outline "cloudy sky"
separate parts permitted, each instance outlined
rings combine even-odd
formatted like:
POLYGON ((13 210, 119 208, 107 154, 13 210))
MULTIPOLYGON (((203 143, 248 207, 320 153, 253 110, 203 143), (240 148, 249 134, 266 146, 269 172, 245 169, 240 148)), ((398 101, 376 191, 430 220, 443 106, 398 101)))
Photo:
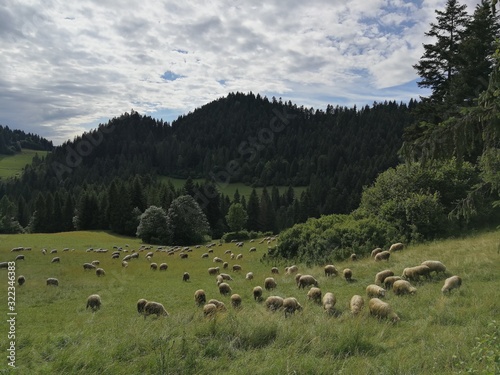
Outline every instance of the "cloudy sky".
MULTIPOLYGON (((0 124, 41 135, 59 144, 131 109, 168 121, 211 101, 235 91, 260 93, 269 97, 276 96, 303 106, 325 109, 327 104, 353 106, 388 100, 406 101, 428 93, 417 89, 415 72, 412 67, 423 54, 422 44, 431 42, 423 35, 435 19, 435 9, 444 10, 446 0, 287 0, 245 1, 241 0, 173 1, 85 0, 77 1, 55 0, 3 0, 0 6, 0 124)), ((471 13, 479 1, 461 0, 471 13)))

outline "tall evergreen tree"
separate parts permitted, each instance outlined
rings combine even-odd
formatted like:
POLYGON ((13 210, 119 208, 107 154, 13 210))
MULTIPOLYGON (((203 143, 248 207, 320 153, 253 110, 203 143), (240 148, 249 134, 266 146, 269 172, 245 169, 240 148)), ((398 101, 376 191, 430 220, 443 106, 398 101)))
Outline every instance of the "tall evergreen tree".
POLYGON ((248 217, 247 224, 247 229, 251 231, 258 231, 260 228, 259 220, 260 210, 260 204, 258 196, 255 188, 253 188, 248 201, 247 206, 247 213, 248 217))
POLYGON ((259 220, 261 227, 259 228, 263 231, 269 231, 276 232, 276 219, 275 212, 273 208, 273 204, 271 198, 268 193, 267 188, 264 187, 262 191, 260 202, 260 207, 259 220))

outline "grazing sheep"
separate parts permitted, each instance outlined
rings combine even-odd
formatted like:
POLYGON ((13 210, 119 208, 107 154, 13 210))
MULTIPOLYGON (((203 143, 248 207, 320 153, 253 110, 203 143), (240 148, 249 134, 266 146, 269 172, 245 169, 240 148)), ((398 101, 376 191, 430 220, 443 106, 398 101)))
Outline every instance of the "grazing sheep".
POLYGON ((366 286, 366 292, 368 297, 381 297, 381 298, 385 297, 385 294, 386 290, 379 286, 374 284, 373 284, 366 286))
POLYGON ((90 263, 84 263, 83 265, 83 269, 86 270, 91 270, 96 269, 96 266, 90 263))
POLYGON ((406 280, 398 280, 393 283, 393 291, 395 295, 411 294, 415 294, 417 290, 417 289, 413 286, 406 280))
POLYGON ((22 275, 20 275, 17 280, 19 286, 22 286, 25 282, 26 281, 24 276, 22 275))
POLYGON ((384 279, 384 286, 386 290, 392 289, 392 287, 395 281, 400 280, 402 280, 403 279, 399 276, 389 276, 384 279))
POLYGON ((223 265, 223 269, 228 269, 229 265, 229 263, 228 262, 224 262, 223 265))
POLYGON ((169 268, 168 267, 167 263, 161 263, 159 267, 159 271, 165 271, 169 268))
POLYGON ((296 273, 297 271, 298 273, 298 267, 296 265, 292 265, 292 266, 287 267, 286 273, 291 275, 292 274, 296 273))
POLYGON ((203 312, 204 316, 208 318, 213 317, 216 313, 218 309, 216 305, 212 303, 208 303, 203 306, 203 312))
POLYGON ((251 280, 255 277, 254 276, 253 272, 248 272, 245 277, 246 280, 251 280))
POLYGON ((312 287, 307 294, 308 299, 321 305, 322 293, 321 289, 316 287, 312 287))
POLYGON ((183 280, 185 282, 189 281, 190 277, 189 273, 188 272, 184 272, 183 275, 182 281, 183 280))
POLYGON ((335 310, 336 298, 333 293, 329 292, 328 292, 324 294, 322 301, 323 308, 327 314, 332 315, 334 314, 335 310))
POLYGON ((234 272, 238 272, 242 270, 242 269, 241 265, 236 264, 232 266, 233 273, 234 272))
POLYGON ((207 253, 203 253, 201 256, 201 258, 209 258, 209 254, 207 253))
POLYGON ((150 269, 154 271, 155 271, 159 268, 158 267, 157 263, 154 263, 154 262, 150 264, 150 269))
POLYGON ((263 291, 262 287, 258 286, 257 286, 253 288, 253 294, 254 300, 260 302, 262 299, 262 295, 263 291))
POLYGON ((120 256, 120 254, 112 254, 112 259, 118 259, 120 256))
POLYGON ((208 301, 207 304, 214 304, 217 308, 217 309, 221 311, 225 311, 226 309, 226 307, 224 303, 215 299, 212 299, 208 301))
POLYGON ((17 255, 15 259, 15 261, 21 260, 25 260, 25 256, 23 255, 17 255))
POLYGON ((53 286, 57 286, 59 285, 58 280, 59 279, 53 278, 48 278, 46 281, 46 285, 49 286, 49 285, 53 286))
POLYGON ((145 299, 139 299, 137 302, 137 310, 139 314, 142 314, 144 312, 144 308, 148 301, 145 299))
POLYGON ((57 249, 52 249, 50 252, 50 254, 54 254, 57 253, 57 249))
POLYGON ((279 269, 276 267, 272 267, 271 272, 273 274, 279 274, 279 269))
POLYGON ((372 258, 376 258, 374 257, 379 253, 383 251, 383 249, 381 248, 376 248, 372 250, 371 255, 372 258))
POLYGON ((122 263, 121 263, 123 268, 129 267, 128 266, 128 262, 126 261, 122 261, 122 263))
POLYGON ((180 259, 186 259, 188 258, 188 254, 186 253, 181 253, 180 254, 179 253, 180 259))
POLYGON ((228 284, 224 282, 220 284, 218 286, 220 294, 226 296, 230 294, 232 290, 228 284))
POLYGON ((98 277, 103 276, 105 276, 105 272, 104 269, 100 268, 97 268, 96 270, 96 274, 98 277))
POLYGON ((450 293, 452 289, 457 289, 461 286, 462 282, 462 279, 458 276, 455 275, 450 277, 446 279, 444 285, 441 289, 442 293, 450 293))
POLYGON ((54 257, 53 259, 52 257, 51 263, 60 263, 60 258, 58 257, 54 257))
POLYGON ((356 261, 357 259, 357 254, 354 253, 350 255, 350 260, 352 261, 356 261))
POLYGON ((256 252, 257 251, 256 247, 251 247, 249 250, 249 252, 256 252))
POLYGON ((347 268, 343 270, 343 275, 345 279, 347 282, 351 282, 352 280, 352 270, 348 268, 347 268))
POLYGON ((297 311, 301 311, 303 308, 299 303, 296 298, 292 297, 290 297, 283 299, 283 301, 282 306, 285 312, 285 317, 287 317, 294 314, 296 310, 297 311))
POLYGON ((241 296, 237 294, 232 294, 230 298, 232 307, 234 308, 238 308, 241 307, 242 300, 241 296))
POLYGON ((148 301, 144 307, 144 316, 145 318, 150 315, 156 315, 157 317, 162 316, 166 316, 170 315, 168 313, 162 304, 157 302, 152 301, 148 301))
POLYGON ((267 291, 272 290, 276 288, 277 286, 277 284, 274 278, 270 277, 269 277, 265 279, 264 286, 267 291))
POLYGON ((99 260, 95 260, 91 262, 92 265, 97 266, 101 263, 100 262, 99 260))
POLYGON ((224 262, 223 259, 222 259, 218 257, 214 257, 213 260, 214 263, 222 263, 224 262))
POLYGON ((209 275, 215 275, 219 274, 220 270, 219 267, 212 267, 208 268, 208 271, 209 275))
POLYGON ((395 243, 390 246, 389 251, 391 252, 400 251, 404 249, 404 244, 399 242, 400 243, 395 243))
POLYGON ((403 279, 408 279, 414 281, 418 281, 420 280, 420 276, 424 276, 428 279, 430 279, 431 278, 430 273, 431 271, 429 267, 425 265, 421 265, 413 267, 405 268, 402 275, 403 279))
POLYGON ((196 302, 197 306, 201 306, 205 304, 206 300, 206 295, 204 290, 203 289, 199 289, 195 291, 194 296, 195 304, 196 302))
POLYGON ((387 269, 377 273, 375 277, 375 284, 380 285, 382 285, 387 277, 392 276, 394 276, 394 272, 391 270, 387 269))
POLYGON ((237 261, 238 260, 243 258, 243 254, 238 254, 236 257, 237 261))
POLYGON ((392 309, 389 304, 377 298, 372 298, 369 302, 369 306, 370 314, 375 316, 379 319, 389 319, 394 323, 399 321, 400 319, 396 313, 392 309))
POLYGON ((301 288, 306 288, 304 287, 309 286, 313 285, 317 287, 319 286, 318 283, 318 282, 313 276, 309 275, 301 275, 298 282, 298 287, 301 288))
POLYGON ((8 269, 8 262, 0 262, 0 269, 4 269, 2 268, 8 269))
POLYGON ((282 308, 283 304, 283 298, 278 296, 270 296, 266 299, 265 304, 266 308, 271 311, 276 311, 281 308, 282 308))
POLYGON ((100 309, 101 305, 101 298, 100 296, 96 294, 91 294, 87 299, 86 309, 88 309, 90 307, 92 311, 95 311, 100 309))
POLYGON ((337 276, 338 274, 338 272, 335 266, 333 265, 326 265, 324 268, 324 272, 325 276, 333 276, 331 275, 337 276))
POLYGON ((444 273, 446 272, 446 268, 444 264, 439 261, 429 260, 422 262, 421 264, 426 266, 429 267, 431 273, 432 272, 434 271, 436 274, 436 275, 440 272, 444 273))
POLYGON ((224 281, 224 278, 220 275, 217 275, 216 278, 216 283, 218 287, 221 283, 225 282, 224 281))
POLYGON ((350 301, 350 309, 351 313, 355 316, 359 314, 361 311, 364 305, 364 299, 359 295, 353 295, 350 301))
POLYGON ((233 280, 231 276, 229 274, 221 273, 220 276, 221 276, 223 280, 231 281, 233 280))
POLYGON ((384 260, 388 261, 391 253, 388 251, 382 251, 375 255, 375 261, 380 261, 384 260))

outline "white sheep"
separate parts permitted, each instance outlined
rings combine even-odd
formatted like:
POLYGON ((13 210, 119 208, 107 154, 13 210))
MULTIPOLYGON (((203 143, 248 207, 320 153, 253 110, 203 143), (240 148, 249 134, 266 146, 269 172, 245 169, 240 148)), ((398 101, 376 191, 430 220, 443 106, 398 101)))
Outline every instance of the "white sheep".
POLYGON ((274 278, 273 277, 269 277, 265 279, 264 286, 267 291, 272 290, 276 288, 277 286, 277 284, 274 278))
POLYGON ((226 296, 231 293, 232 290, 228 283, 222 282, 224 283, 219 284, 219 286, 218 286, 220 294, 226 296))
POLYGON ((203 313, 205 317, 209 318, 213 317, 216 313, 218 309, 216 305, 212 303, 208 303, 203 306, 203 313))
POLYGON ((87 299, 86 309, 90 307, 92 311, 95 311, 100 309, 101 305, 101 297, 97 294, 91 294, 87 299))
POLYGON ((254 300, 260 302, 262 299, 263 290, 262 287, 258 286, 257 286, 253 288, 253 294, 254 300))
POLYGON ((450 277, 445 280, 444 285, 441 289, 442 293, 450 293, 452 289, 457 289, 461 286, 462 282, 462 279, 458 276, 455 275, 450 277))
POLYGON ((284 299, 283 298, 283 302, 282 306, 284 310, 285 314, 286 317, 292 315, 297 311, 299 311, 303 309, 303 308, 297 300, 297 299, 293 297, 289 297, 284 299))
POLYGON ((248 272, 245 277, 246 280, 251 280, 255 277, 254 276, 253 272, 248 272))
POLYGON ((239 308, 241 307, 242 299, 240 295, 238 294, 232 294, 230 298, 232 307, 235 308, 239 308))
POLYGON ((322 301, 323 308, 326 314, 333 315, 335 311, 336 298, 333 293, 329 292, 328 292, 324 294, 322 301))
POLYGON ((391 245, 389 249, 390 252, 400 251, 404 249, 404 244, 400 242, 399 242, 391 245))
POLYGON ((17 280, 19 286, 22 286, 25 282, 26 280, 24 276, 22 275, 20 275, 17 280))
POLYGON ((377 298, 372 298, 369 302, 369 306, 370 314, 377 317, 379 319, 389 319, 394 323, 399 321, 400 319, 396 313, 392 309, 389 304, 377 298))
POLYGON ((206 301, 206 295, 204 290, 203 289, 199 289, 195 291, 194 296, 195 304, 196 302, 197 306, 202 306, 206 301))
POLYGON ((377 273, 375 277, 375 284, 379 285, 383 284, 386 278, 390 276, 394 276, 394 272, 391 270, 387 269, 377 273))
POLYGON ((436 275, 440 272, 442 272, 444 274, 446 271, 446 267, 442 262, 433 260, 428 260, 421 263, 421 264, 426 266, 429 267, 431 273, 432 272, 434 271, 436 274, 436 275))
POLYGON ((379 253, 383 251, 382 248, 376 248, 372 250, 371 255, 372 258, 376 258, 374 257, 379 253))
POLYGON ((352 280, 352 270, 348 268, 347 268, 343 270, 343 275, 345 279, 347 282, 351 282, 352 280))
POLYGON ((418 265, 420 266, 409 267, 404 269, 403 272, 402 276, 404 279, 408 279, 414 281, 418 281, 420 280, 420 276, 424 276, 428 279, 430 279, 430 273, 431 271, 429 267, 425 265, 418 265))
POLYGON ((219 274, 220 270, 219 267, 212 267, 208 268, 208 274, 211 275, 215 275, 219 274))
POLYGON ((52 257, 51 263, 60 263, 60 257, 54 257, 53 259, 52 257))
POLYGON ((271 269, 271 273, 274 274, 279 274, 279 269, 276 267, 272 267, 271 269))
POLYGON ((149 301, 145 304, 143 313, 145 318, 150 315, 156 315, 158 318, 161 314, 163 316, 167 316, 169 315, 164 306, 160 303, 152 301, 149 301))
POLYGON ((188 272, 184 272, 183 275, 182 281, 183 280, 185 282, 189 281, 190 279, 190 274, 188 272))
POLYGON ((145 305, 146 305, 148 301, 145 299, 139 299, 137 302, 137 310, 139 314, 143 314, 145 305))
POLYGON ((159 266, 159 270, 161 271, 165 271, 169 268, 168 267, 167 263, 161 263, 159 266))
POLYGON ((356 316, 357 315, 360 313, 364 305, 364 299, 359 295, 353 295, 350 301, 350 305, 349 305, 351 313, 356 316))
POLYGON ((269 310, 274 312, 283 307, 283 298, 279 296, 270 296, 266 299, 265 304, 266 308, 269 310))
POLYGON ((46 281, 46 285, 49 286, 49 285, 53 286, 57 286, 59 285, 58 280, 59 279, 53 278, 48 278, 46 281))
POLYGON ((322 292, 320 288, 316 287, 312 287, 307 294, 308 299, 319 304, 321 304, 322 294, 322 292))
POLYGON ((96 270, 96 274, 98 277, 103 276, 105 276, 105 272, 104 269, 100 268, 97 268, 96 270))
POLYGON ((413 286, 411 285, 409 281, 405 280, 398 280, 393 283, 393 284, 392 288, 395 295, 411 294, 415 294, 418 290, 413 286))
POLYGON ((287 274, 291 274, 290 275, 298 272, 298 266, 294 265, 287 267, 286 272, 287 274))
POLYGON ((392 287, 395 281, 400 280, 402 280, 403 279, 399 276, 389 276, 384 279, 384 286, 386 290, 392 289, 392 287))
POLYGON ((324 272, 325 276, 333 276, 331 275, 337 276, 338 274, 338 272, 335 266, 333 265, 326 265, 324 268, 324 272))
POLYGON ((390 257, 391 253, 388 251, 384 251, 377 253, 374 258, 375 260, 376 261, 380 261, 384 260, 388 261, 390 257))
POLYGON ((368 297, 384 297, 385 295, 386 290, 379 286, 374 284, 371 284, 366 287, 366 292, 368 297))
POLYGON ((300 288, 304 288, 304 287, 313 285, 317 287, 319 286, 318 283, 318 282, 313 276, 309 275, 301 275, 298 282, 298 287, 300 288))

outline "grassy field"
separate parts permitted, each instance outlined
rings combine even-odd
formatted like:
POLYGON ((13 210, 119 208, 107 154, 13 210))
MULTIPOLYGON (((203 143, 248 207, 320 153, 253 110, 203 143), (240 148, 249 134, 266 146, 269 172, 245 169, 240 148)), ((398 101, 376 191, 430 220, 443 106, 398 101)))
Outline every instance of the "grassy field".
MULTIPOLYGON (((245 196, 245 197, 248 202, 248 199, 251 194, 253 188, 243 183, 238 182, 238 183, 223 184, 217 185, 221 193, 228 196, 232 200, 237 189, 241 196, 245 196)), ((163 177, 164 182, 170 181, 175 188, 179 189, 183 188, 186 180, 169 177, 163 177)), ((301 193, 306 190, 307 187, 294 187, 295 196, 300 197, 301 193)), ((284 194, 288 188, 288 186, 278 186, 278 190, 280 191, 280 194, 284 194)), ((200 184, 204 183, 205 179, 193 179, 194 182, 200 184)), ((260 198, 263 188, 257 187, 256 190, 259 198, 260 198)), ((269 194, 271 194, 272 187, 267 187, 269 194)))
MULTIPOLYGON (((322 267, 308 268, 298 263, 299 273, 315 275, 323 292, 331 291, 336 295, 338 315, 326 317, 321 306, 307 300, 307 291, 297 288, 293 276, 283 274, 284 264, 269 264, 261 260, 267 249, 267 243, 246 243, 241 249, 232 244, 217 245, 208 260, 201 257, 207 247, 193 248, 187 259, 155 250, 152 262, 169 264, 166 272, 152 271, 143 251, 123 269, 120 259, 111 259, 111 252, 118 246, 129 252, 140 247, 138 239, 113 236, 105 232, 85 232, 0 236, 0 261, 12 261, 20 253, 26 258, 16 262, 16 275, 25 275, 26 284, 16 287, 15 364, 19 374, 334 374, 452 374, 465 373, 494 374, 498 369, 499 347, 498 342, 500 310, 500 235, 498 231, 479 234, 470 237, 413 246, 392 255, 388 262, 376 262, 369 258, 335 264, 338 270, 351 267, 355 281, 349 284, 340 277, 325 278, 322 267), (389 268, 399 275, 405 267, 419 264, 428 259, 440 260, 448 267, 447 276, 458 274, 463 278, 463 286, 449 295, 442 295, 441 290, 445 276, 434 276, 431 281, 416 283, 417 295, 397 297, 389 291, 386 298, 401 319, 397 325, 369 316, 365 287, 374 282, 375 273, 389 268), (263 295, 295 296, 305 309, 286 319, 282 311, 271 313, 252 299, 252 288, 271 275, 271 266, 277 266, 281 273, 275 276, 278 286, 273 290, 263 295), (214 266, 212 256, 218 256, 229 262, 229 273, 234 280, 229 282, 234 293, 240 294, 243 300, 241 310, 231 308, 229 297, 220 296, 213 276, 208 275, 207 268, 214 266), (211 320, 204 317, 200 308, 195 306, 193 294, 199 287, 206 291, 207 297, 222 300, 229 309, 211 320), (169 312, 169 317, 141 317, 136 310, 136 302, 140 298, 161 302, 169 312), (354 317, 349 313, 348 302, 353 294, 363 295, 365 306, 360 316, 354 317), (87 296, 98 293, 104 303, 95 314, 85 308, 87 296), (98 259, 107 276, 97 277, 93 271, 84 271, 82 264, 98 259), (235 261, 225 254, 226 249, 244 255, 238 262, 243 268, 239 274, 230 270, 235 261), (47 277, 58 277, 59 287, 45 286, 47 277), (107 253, 86 252, 90 247, 110 249, 107 253), (41 248, 57 249, 57 254, 42 255, 41 248), (31 251, 11 252, 11 247, 32 247, 31 251), (190 272, 190 281, 182 282, 183 272, 190 272), (244 279, 249 270, 256 276, 252 281, 244 279), (50 262, 53 256, 60 256, 60 264, 50 262), (257 252, 248 252, 251 246, 257 246, 257 252)), ((0 373, 10 373, 8 368, 7 270, 0 268, 0 278, 4 286, 0 348, 4 354, 0 361, 0 373)))
POLYGON ((0 178, 8 178, 20 175, 20 173, 27 164, 31 164, 33 157, 38 153, 39 157, 44 157, 47 153, 47 151, 37 151, 33 150, 23 149, 21 153, 13 155, 5 156, 7 155, 0 155, 0 178))

